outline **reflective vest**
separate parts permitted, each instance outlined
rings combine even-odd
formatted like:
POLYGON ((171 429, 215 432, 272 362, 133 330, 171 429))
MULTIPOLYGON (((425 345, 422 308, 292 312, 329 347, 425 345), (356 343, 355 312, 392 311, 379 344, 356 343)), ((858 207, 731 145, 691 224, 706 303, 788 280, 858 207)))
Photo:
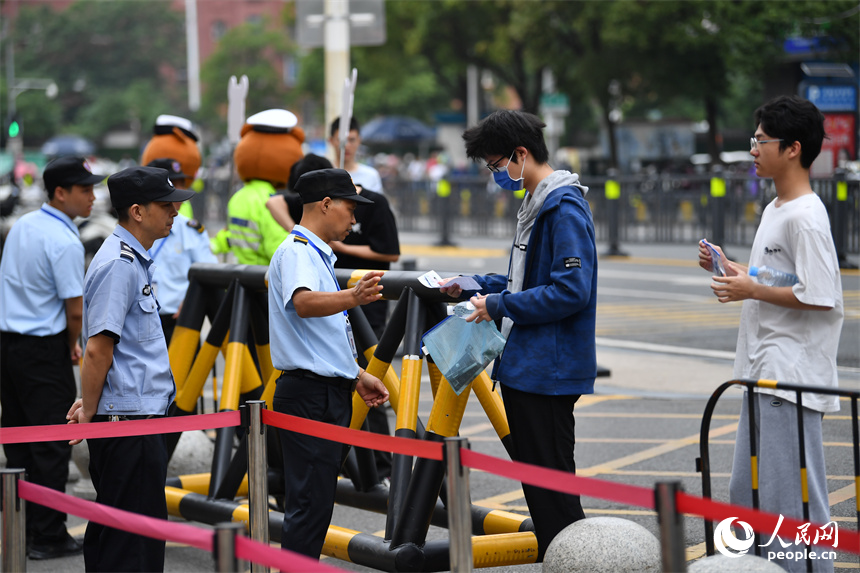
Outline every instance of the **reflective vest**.
MULTIPOLYGON (((229 250, 233 252, 239 264, 268 265, 277 248, 289 234, 272 216, 266 206, 266 202, 276 191, 270 183, 260 180, 250 180, 232 196, 228 204, 228 220, 226 239, 229 250)), ((222 235, 219 239, 224 240, 222 235)))

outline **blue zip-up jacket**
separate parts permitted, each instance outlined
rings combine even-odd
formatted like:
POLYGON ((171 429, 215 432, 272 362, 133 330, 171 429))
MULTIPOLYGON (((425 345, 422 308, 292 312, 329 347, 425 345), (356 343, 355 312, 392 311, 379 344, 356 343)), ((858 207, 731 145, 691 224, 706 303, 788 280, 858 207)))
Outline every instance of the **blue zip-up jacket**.
POLYGON ((507 290, 507 277, 503 275, 474 276, 487 295, 486 303, 488 312, 495 321, 508 316, 514 323, 503 352, 497 360, 493 373, 494 379, 517 390, 544 395, 593 394, 596 369, 595 332, 596 310, 597 258, 593 221, 589 205, 578 188, 568 186, 555 189, 547 197, 539 212, 530 236, 526 253, 525 274, 522 292, 513 293, 507 290))

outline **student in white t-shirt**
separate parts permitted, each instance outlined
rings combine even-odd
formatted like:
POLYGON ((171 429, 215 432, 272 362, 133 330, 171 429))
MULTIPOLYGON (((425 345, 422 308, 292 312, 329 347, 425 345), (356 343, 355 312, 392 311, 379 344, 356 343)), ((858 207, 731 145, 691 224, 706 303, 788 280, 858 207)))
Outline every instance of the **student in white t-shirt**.
MULTIPOLYGON (((348 171, 355 184, 360 186, 365 190, 369 190, 380 194, 384 194, 383 184, 380 175, 374 167, 357 162, 357 153, 361 144, 360 127, 356 119, 351 117, 348 135, 344 151, 344 161, 343 168, 348 171)), ((331 124, 329 141, 334 149, 334 167, 340 166, 340 143, 339 138, 340 120, 338 116, 331 124)))
MULTIPOLYGON (((727 260, 718 247, 727 277, 714 276, 711 288, 721 302, 743 301, 734 372, 736 378, 775 380, 779 382, 837 388, 836 356, 843 319, 842 289, 838 262, 825 206, 811 188, 808 170, 820 151, 825 132, 823 115, 813 104, 798 97, 779 96, 759 108, 755 114, 756 131, 750 145, 757 176, 772 178, 778 195, 765 209, 753 243, 749 266, 765 266, 797 275, 798 281, 794 286, 774 287, 762 285, 748 274, 748 267, 727 260)), ((755 392, 756 437, 761 510, 803 520, 796 393, 763 388, 755 392)), ((838 398, 826 395, 802 393, 810 521, 826 525, 830 520, 828 493, 821 426, 823 413, 839 411, 838 398)), ((750 439, 747 414, 749 395, 745 395, 737 434, 730 490, 731 503, 752 506, 750 439)), ((803 554, 803 544, 795 546, 796 530, 778 531, 794 553, 803 554)), ((699 244, 699 265, 711 272, 714 268, 707 247, 699 244)), ((806 571, 806 560, 781 560, 779 564, 788 571, 806 571)), ((813 560, 814 571, 833 571, 833 560, 813 560)), ((766 551, 787 551, 786 546, 775 539, 766 551)), ((771 534, 761 536, 766 544, 771 534)))

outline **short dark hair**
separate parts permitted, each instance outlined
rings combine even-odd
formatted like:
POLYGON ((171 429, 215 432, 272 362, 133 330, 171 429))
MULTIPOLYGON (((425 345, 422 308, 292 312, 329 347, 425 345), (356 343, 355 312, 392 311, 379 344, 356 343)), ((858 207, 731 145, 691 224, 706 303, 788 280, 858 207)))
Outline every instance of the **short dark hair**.
MULTIPOLYGON (((518 146, 524 146, 539 164, 544 164, 548 162, 549 155, 542 131, 546 125, 536 116, 530 113, 512 110, 497 110, 481 121, 478 125, 468 129, 463 133, 462 137, 465 142, 467 156, 474 160, 485 159, 490 156, 499 156, 510 157, 518 146)), ((517 162, 514 156, 513 163, 517 162)))
POLYGON ((333 167, 331 163, 327 158, 313 154, 308 154, 293 165, 291 169, 287 187, 291 190, 295 190, 295 184, 302 175, 309 172, 324 169, 329 169, 333 167))
POLYGON ((824 128, 824 116, 816 106, 807 100, 796 96, 778 96, 757 109, 754 116, 756 127, 759 126, 770 137, 781 139, 779 150, 783 150, 790 146, 796 141, 801 144, 800 165, 806 169, 809 169, 821 150, 823 140, 827 137, 824 128))
MULTIPOLYGON (((336 117, 331 124, 330 129, 330 137, 335 135, 338 133, 340 126, 340 117, 336 117)), ((360 127, 359 123, 354 117, 350 117, 349 132, 354 130, 360 132, 360 127)))
POLYGON ((114 207, 111 207, 112 213, 118 220, 120 222, 125 222, 129 221, 130 217, 130 213, 129 213, 131 206, 127 206, 118 209, 114 207))

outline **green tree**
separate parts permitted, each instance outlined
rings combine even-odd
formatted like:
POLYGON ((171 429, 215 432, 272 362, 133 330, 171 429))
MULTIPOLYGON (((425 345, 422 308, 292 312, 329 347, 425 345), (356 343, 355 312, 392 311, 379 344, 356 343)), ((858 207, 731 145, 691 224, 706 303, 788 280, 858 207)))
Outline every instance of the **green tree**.
POLYGON ((42 115, 39 106, 23 106, 21 111, 28 125, 43 125, 41 135, 69 130, 96 139, 112 128, 151 124, 158 112, 184 109, 183 89, 165 89, 167 82, 161 70, 183 66, 185 57, 184 36, 181 15, 171 9, 169 3, 111 2, 80 0, 60 12, 44 4, 21 7, 12 33, 17 77, 51 78, 60 87, 56 103, 62 112, 42 115))
MULTIPOLYGON (((596 105, 605 126, 612 126, 610 113, 616 108, 627 113, 659 108, 672 112, 691 109, 690 102, 699 102, 695 119, 708 119, 711 154, 716 157, 721 120, 747 118, 763 98, 764 76, 769 72, 786 73, 778 64, 786 59, 782 42, 791 35, 828 37, 827 58, 856 63, 858 19, 856 5, 852 0, 821 2, 764 2, 748 1, 716 2, 704 0, 665 1, 630 1, 610 0, 599 2, 533 2, 518 24, 529 33, 531 52, 537 66, 547 66, 555 72, 561 92, 584 94, 596 105), (729 101, 733 109, 725 110, 729 101)), ((611 160, 615 165, 617 156, 613 129, 609 129, 611 160)))
POLYGON ((204 88, 201 101, 200 116, 208 126, 222 132, 226 125, 228 80, 232 76, 240 77, 245 74, 250 80, 246 105, 247 115, 271 108, 288 108, 297 101, 297 93, 285 86, 279 71, 285 58, 293 54, 296 49, 287 36, 286 29, 264 21, 253 23, 245 23, 230 30, 221 38, 215 50, 201 68, 201 82, 204 88))

